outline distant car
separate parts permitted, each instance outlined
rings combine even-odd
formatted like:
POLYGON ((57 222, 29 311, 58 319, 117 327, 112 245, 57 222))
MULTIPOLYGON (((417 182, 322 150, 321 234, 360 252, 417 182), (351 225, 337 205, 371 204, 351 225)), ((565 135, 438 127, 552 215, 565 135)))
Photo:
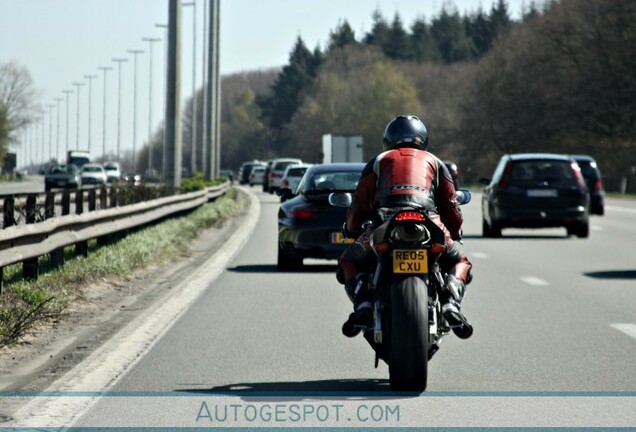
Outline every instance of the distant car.
POLYGON ((56 164, 50 166, 44 177, 45 186, 45 190, 49 191, 54 188, 75 189, 80 188, 82 183, 79 169, 73 164, 56 164))
POLYGON ((99 164, 93 163, 88 163, 83 165, 80 172, 82 184, 85 185, 103 185, 107 183, 107 178, 106 173, 103 166, 99 164))
POLYGON ((456 190, 458 190, 460 186, 459 181, 459 177, 458 166, 452 161, 448 160, 444 160, 443 162, 450 174, 453 181, 454 186, 456 190))
POLYGON ((142 181, 141 175, 131 172, 127 172, 129 173, 125 173, 122 177, 122 179, 125 183, 137 186, 141 184, 141 179, 142 181))
POLYGON ((122 175, 120 170, 120 166, 118 162, 107 162, 102 165, 106 174, 107 181, 108 183, 117 182, 121 180, 122 175))
POLYGON ((274 164, 274 159, 269 159, 271 160, 268 160, 265 166, 264 180, 262 186, 263 193, 264 192, 269 192, 269 176, 271 169, 273 162, 274 164))
POLYGON ((254 166, 251 171, 251 172, 249 176, 249 184, 250 186, 254 186, 256 184, 260 185, 262 184, 264 180, 265 168, 264 166, 254 166))
POLYGON ((292 165, 302 164, 302 160, 298 158, 278 158, 273 161, 269 175, 266 180, 268 183, 268 191, 273 194, 280 187, 280 183, 283 175, 287 166, 292 165))
POLYGON ((482 229, 484 237, 501 237, 503 228, 514 227, 524 228, 565 227, 568 234, 584 238, 589 237, 589 213, 590 199, 579 165, 571 158, 564 155, 541 153, 529 153, 525 154, 509 154, 502 157, 494 172, 492 179, 480 179, 486 185, 482 198, 482 229))
POLYGON ((264 164, 263 162, 256 160, 252 161, 247 161, 243 163, 239 169, 239 174, 238 176, 239 184, 249 184, 249 176, 252 169, 256 166, 263 166, 264 164))
MULTIPOLYGON (((311 165, 309 164, 302 164, 298 165, 289 165, 286 169, 281 180, 279 191, 280 190, 288 189, 292 194, 295 194, 297 188, 302 178, 307 170, 311 165)), ((281 202, 283 202, 287 199, 282 196, 281 194, 281 202)))
POLYGON ((277 265, 279 271, 290 271, 302 268, 304 258, 337 259, 353 239, 343 239, 342 227, 346 217, 346 208, 331 206, 328 201, 329 194, 334 191, 353 192, 357 186, 364 163, 334 163, 332 164, 317 164, 308 168, 298 187, 298 195, 281 204, 278 214, 278 246, 277 265))
POLYGON ((588 155, 570 155, 578 164, 581 169, 582 174, 584 178, 590 194, 590 213, 594 215, 604 215, 604 206, 605 192, 601 173, 594 158, 588 155))

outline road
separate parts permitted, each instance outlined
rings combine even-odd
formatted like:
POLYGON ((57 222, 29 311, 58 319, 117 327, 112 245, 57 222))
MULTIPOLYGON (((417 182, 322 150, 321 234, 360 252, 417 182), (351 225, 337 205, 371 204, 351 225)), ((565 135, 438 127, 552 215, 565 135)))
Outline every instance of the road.
MULTIPOLYGON (((469 419, 490 419, 483 425, 507 426, 488 399, 502 396, 510 410, 525 394, 538 409, 569 412, 574 424, 589 425, 585 418, 593 412, 602 426, 605 420, 636 427, 636 246, 636 201, 608 200, 605 217, 592 217, 589 239, 567 238, 565 229, 504 230, 502 239, 481 238, 480 194, 474 193, 472 202, 464 207, 464 250, 474 264, 474 280, 469 286, 463 309, 475 327, 473 338, 463 341, 449 335, 429 366, 428 391, 439 395, 476 393, 483 398, 473 401, 458 397, 450 402, 467 412, 465 405, 483 403, 495 412, 480 412, 469 419), (566 394, 556 401, 543 395, 566 394)), ((168 393, 150 412, 135 418, 159 420, 162 411, 183 405, 188 419, 206 420, 208 412, 188 405, 184 396, 221 395, 244 401, 258 394, 290 400, 318 398, 322 395, 376 395, 388 389, 386 364, 374 369, 373 354, 361 337, 346 339, 339 331, 351 308, 342 286, 334 280, 335 261, 307 260, 304 272, 279 274, 276 270, 276 232, 277 197, 246 187, 254 197, 257 212, 253 219, 255 230, 246 233, 241 248, 222 265, 210 262, 200 276, 193 275, 191 298, 183 303, 188 309, 166 317, 166 322, 153 324, 162 331, 151 342, 113 340, 104 357, 96 357, 84 370, 51 388, 55 390, 96 392, 108 389, 126 397, 89 400, 78 410, 76 397, 66 409, 76 425, 116 425, 110 404, 123 404, 123 399, 168 393)), ((403 416, 425 401, 430 410, 436 399, 400 398, 403 416)), ((543 424, 532 413, 514 410, 521 425, 535 426, 543 424)), ((385 397, 386 414, 395 414, 385 397)), ((437 416, 434 425, 449 426, 437 416)))

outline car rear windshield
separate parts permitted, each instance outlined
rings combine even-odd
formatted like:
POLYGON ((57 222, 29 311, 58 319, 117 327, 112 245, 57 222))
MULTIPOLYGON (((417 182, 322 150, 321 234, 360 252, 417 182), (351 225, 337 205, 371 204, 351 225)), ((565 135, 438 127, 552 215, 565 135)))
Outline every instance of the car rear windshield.
POLYGON ((290 177, 302 177, 302 176, 305 172, 308 169, 306 168, 290 168, 287 172, 287 176, 290 177))
POLYGON ((585 161, 577 161, 578 164, 584 177, 587 179, 593 179, 595 180, 600 178, 600 173, 595 162, 585 161))
POLYGON ((338 172, 316 173, 307 184, 305 191, 312 193, 323 193, 336 190, 339 191, 353 191, 356 189, 360 176, 360 172, 354 172, 349 171, 345 172, 338 172))
POLYGON ((514 161, 512 164, 509 177, 511 183, 522 185, 527 184, 535 184, 538 182, 555 182, 576 183, 576 177, 570 161, 557 160, 526 160, 522 161, 514 161))
POLYGON ((276 162, 273 167, 272 169, 275 171, 284 171, 287 166, 292 165, 298 164, 298 162, 294 161, 289 161, 281 162, 283 161, 279 162, 276 162))

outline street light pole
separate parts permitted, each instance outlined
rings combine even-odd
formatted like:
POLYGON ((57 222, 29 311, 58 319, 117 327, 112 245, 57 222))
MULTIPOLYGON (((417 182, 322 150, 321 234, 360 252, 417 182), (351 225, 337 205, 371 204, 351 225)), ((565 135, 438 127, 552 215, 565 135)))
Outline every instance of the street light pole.
POLYGON ((102 145, 102 157, 103 161, 106 161, 106 117, 107 107, 106 103, 107 89, 106 82, 107 84, 107 72, 113 69, 111 67, 101 67, 97 68, 102 70, 104 75, 103 84, 103 122, 102 145))
POLYGON ((60 153, 59 155, 60 147, 59 149, 60 143, 60 104, 62 100, 63 102, 63 98, 59 97, 54 98, 54 99, 57 103, 57 120, 56 141, 56 161, 60 162, 60 153))
MULTIPOLYGON (((162 142, 162 154, 164 150, 166 145, 166 120, 165 116, 166 110, 166 104, 167 96, 166 98, 167 86, 166 76, 167 74, 167 57, 168 43, 168 24, 155 24, 156 27, 164 29, 164 50, 163 57, 164 71, 162 77, 162 82, 163 112, 164 120, 162 142)), ((163 173, 163 166, 161 170, 163 173)))
POLYGON ((87 142, 88 147, 88 151, 92 156, 91 139, 91 128, 92 98, 91 99, 92 91, 92 79, 96 78, 96 75, 84 75, 84 78, 88 79, 88 144, 87 142))
POLYGON ((137 138, 136 134, 137 112, 137 56, 145 51, 142 50, 128 50, 128 52, 134 56, 134 71, 133 94, 133 148, 132 161, 133 171, 135 171, 136 163, 135 165, 136 155, 136 142, 137 138))
MULTIPOLYGON (((122 63, 129 61, 125 58, 113 58, 113 61, 118 63, 118 104, 117 137, 117 141, 116 158, 117 162, 120 162, 120 156, 121 134, 121 80, 121 73, 122 63)), ((134 166, 133 169, 134 172, 134 166)))
POLYGON ((69 147, 69 95, 74 92, 71 90, 62 90, 64 91, 62 92, 66 94, 66 146, 65 155, 69 154, 68 153, 69 147))
POLYGON ((46 104, 49 109, 49 143, 48 150, 49 148, 48 155, 49 157, 47 158, 49 162, 51 160, 52 146, 52 111, 55 106, 55 104, 46 104))
POLYGON ((142 38, 143 41, 149 42, 149 98, 148 121, 148 167, 149 175, 152 175, 153 171, 152 154, 152 105, 153 81, 153 76, 152 72, 153 68, 153 43, 158 42, 162 40, 161 38, 142 38))
POLYGON ((196 0, 189 3, 183 3, 182 6, 193 6, 193 18, 192 22, 193 32, 192 61, 192 101, 191 108, 192 112, 191 117, 191 161, 190 159, 191 174, 193 175, 196 170, 196 126, 197 128, 196 115, 197 98, 196 91, 196 0))
POLYGON ((76 150, 80 150, 80 88, 85 84, 82 82, 74 82, 72 83, 75 87, 76 85, 77 93, 77 123, 76 128, 77 132, 76 139, 76 150))

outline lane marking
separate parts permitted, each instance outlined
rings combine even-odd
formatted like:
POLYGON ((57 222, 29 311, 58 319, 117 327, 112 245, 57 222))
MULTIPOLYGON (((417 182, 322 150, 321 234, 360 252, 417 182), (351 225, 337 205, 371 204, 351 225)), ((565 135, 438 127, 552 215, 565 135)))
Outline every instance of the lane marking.
POLYGON ((604 207, 608 210, 614 211, 618 211, 630 213, 635 213, 636 215, 636 209, 627 208, 623 207, 607 206, 604 207))
POLYGON ((474 252, 470 254, 470 257, 480 259, 488 259, 489 257, 486 253, 480 252, 474 252))
POLYGON ((610 324, 610 326, 631 337, 635 339, 636 339, 636 324, 626 323, 618 323, 614 324, 610 324))
POLYGON ((548 286, 549 284, 548 282, 542 279, 532 276, 525 276, 520 278, 521 280, 522 281, 529 285, 534 286, 548 286))

